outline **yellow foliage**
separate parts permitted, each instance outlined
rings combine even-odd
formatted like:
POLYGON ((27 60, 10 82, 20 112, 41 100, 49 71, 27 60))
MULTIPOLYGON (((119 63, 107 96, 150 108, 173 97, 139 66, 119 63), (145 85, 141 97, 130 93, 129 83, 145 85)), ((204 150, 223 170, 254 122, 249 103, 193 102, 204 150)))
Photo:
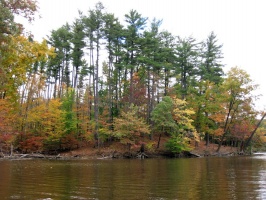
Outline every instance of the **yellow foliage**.
POLYGON ((59 99, 51 99, 49 102, 48 106, 42 116, 43 116, 43 122, 42 122, 44 129, 46 135, 54 138, 58 138, 61 137, 64 132, 63 125, 63 120, 62 115, 63 117, 63 111, 59 108, 61 107, 61 103, 59 99))
POLYGON ((187 107, 187 102, 178 98, 173 98, 174 106, 173 114, 174 118, 178 124, 182 124, 182 125, 186 126, 187 129, 193 130, 195 129, 193 125, 192 124, 193 121, 191 117, 191 116, 196 113, 191 109, 187 107))
POLYGON ((2 56, 0 67, 0 72, 1 76, 0 85, 1 85, 0 92, 8 91, 11 96, 16 94, 18 87, 24 83, 27 79, 27 73, 32 67, 34 63, 42 61, 46 61, 47 58, 54 55, 53 49, 48 47, 46 41, 39 43, 34 41, 32 42, 23 36, 10 36, 9 41, 6 47, 5 51, 1 52, 2 56))
POLYGON ((127 138, 130 140, 134 140, 140 136, 142 134, 150 134, 150 127, 145 123, 143 119, 139 118, 136 113, 137 113, 137 109, 133 107, 132 106, 128 112, 122 112, 120 118, 115 118, 114 123, 114 127, 115 131, 114 132, 114 136, 120 139, 123 138, 127 138))

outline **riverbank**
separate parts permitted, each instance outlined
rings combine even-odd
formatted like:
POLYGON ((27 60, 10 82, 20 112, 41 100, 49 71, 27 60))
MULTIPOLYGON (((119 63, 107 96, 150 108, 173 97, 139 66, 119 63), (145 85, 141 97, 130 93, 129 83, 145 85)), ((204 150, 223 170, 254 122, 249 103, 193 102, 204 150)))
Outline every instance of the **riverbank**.
POLYGON ((158 148, 153 148, 145 146, 141 149, 141 145, 135 145, 130 148, 130 150, 124 145, 120 143, 115 143, 111 145, 104 147, 98 148, 94 148, 92 144, 88 144, 85 146, 73 150, 62 152, 55 152, 54 155, 50 155, 39 153, 33 153, 23 154, 15 153, 11 155, 4 155, 3 152, 0 156, 0 159, 112 159, 135 158, 162 158, 185 157, 200 157, 223 156, 231 156, 240 155, 237 148, 235 147, 222 146, 219 152, 216 152, 218 145, 216 144, 210 144, 206 146, 204 141, 198 143, 197 147, 192 150, 188 152, 184 152, 180 154, 173 154, 170 152, 165 150, 164 145, 158 148))
POLYGON ((126 149, 124 145, 120 144, 114 144, 107 147, 103 147, 98 149, 90 146, 77 149, 59 154, 65 158, 85 158, 83 159, 90 158, 100 159, 115 158, 159 158, 182 157, 199 157, 222 156, 231 156, 240 155, 237 147, 222 146, 219 152, 216 152, 218 145, 216 144, 210 144, 206 146, 204 141, 198 143, 197 147, 192 150, 188 152, 184 152, 180 154, 173 154, 166 150, 162 144, 159 148, 151 149, 146 147, 142 153, 141 150, 141 145, 136 145, 131 147, 130 151, 126 149))

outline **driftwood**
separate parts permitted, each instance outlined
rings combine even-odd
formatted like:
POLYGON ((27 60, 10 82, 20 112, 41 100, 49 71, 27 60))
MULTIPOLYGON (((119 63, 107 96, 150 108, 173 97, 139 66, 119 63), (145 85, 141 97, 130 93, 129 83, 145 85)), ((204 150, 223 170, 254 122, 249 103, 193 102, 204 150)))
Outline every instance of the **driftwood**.
POLYGON ((46 157, 42 154, 22 154, 20 158, 44 158, 46 157))
POLYGON ((63 158, 59 155, 61 154, 59 154, 55 156, 41 154, 35 153, 33 154, 15 154, 8 156, 3 156, 4 159, 14 159, 18 160, 29 159, 56 159, 63 158))
POLYGON ((138 153, 136 157, 141 159, 148 158, 148 154, 147 156, 144 152, 139 152, 141 153, 138 153))
POLYGON ((189 156, 196 157, 201 157, 201 155, 195 153, 189 152, 189 156))

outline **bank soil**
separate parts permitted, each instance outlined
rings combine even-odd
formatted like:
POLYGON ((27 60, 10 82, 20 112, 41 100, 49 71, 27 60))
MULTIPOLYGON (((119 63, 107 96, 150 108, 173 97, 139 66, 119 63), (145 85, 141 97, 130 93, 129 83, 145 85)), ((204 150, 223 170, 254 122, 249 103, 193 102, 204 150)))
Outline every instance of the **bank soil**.
POLYGON ((165 149, 165 145, 164 144, 166 140, 163 138, 158 149, 157 142, 149 143, 142 143, 135 145, 131 145, 130 150, 128 146, 120 143, 113 143, 99 148, 95 148, 93 144, 88 144, 85 146, 69 151, 60 153, 60 156, 67 158, 85 158, 83 159, 90 158, 100 159, 115 158, 148 158, 169 157, 195 157, 218 156, 227 156, 238 155, 237 147, 222 146, 218 154, 216 151, 219 145, 215 144, 209 144, 207 147, 204 141, 199 142, 192 150, 188 152, 184 152, 180 154, 173 154, 165 149))

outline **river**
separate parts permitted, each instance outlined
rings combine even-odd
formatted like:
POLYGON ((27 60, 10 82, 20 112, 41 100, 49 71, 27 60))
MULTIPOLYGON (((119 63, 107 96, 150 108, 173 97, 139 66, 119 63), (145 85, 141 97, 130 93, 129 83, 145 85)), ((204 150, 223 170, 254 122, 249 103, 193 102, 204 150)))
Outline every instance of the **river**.
POLYGON ((139 160, 140 159, 99 160, 0 160, 0 199, 51 200, 75 199, 124 200, 148 200, 199 199, 214 200, 237 199, 241 200, 248 199, 266 199, 266 154, 261 155, 234 157, 219 157, 180 159, 151 159, 139 160))

